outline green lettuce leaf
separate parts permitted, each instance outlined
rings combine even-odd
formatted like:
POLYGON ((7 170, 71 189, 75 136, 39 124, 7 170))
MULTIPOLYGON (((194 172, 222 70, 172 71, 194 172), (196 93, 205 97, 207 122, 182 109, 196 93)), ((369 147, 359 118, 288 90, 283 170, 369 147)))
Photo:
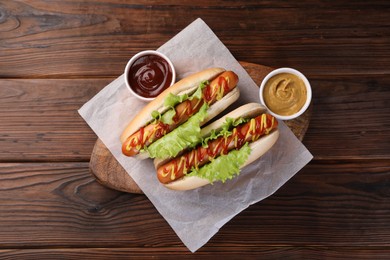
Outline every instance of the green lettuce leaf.
POLYGON ((170 93, 168 95, 165 99, 164 102, 164 106, 174 108, 176 105, 185 101, 188 99, 191 100, 194 98, 200 99, 202 96, 202 91, 209 83, 208 81, 204 81, 202 82, 201 82, 195 92, 189 96, 188 94, 178 95, 177 95, 170 93))
POLYGON ((209 180, 211 184, 215 181, 220 181, 224 182, 229 179, 231 179, 238 175, 240 171, 240 166, 243 165, 248 158, 251 150, 247 142, 241 149, 237 150, 230 151, 228 154, 219 156, 209 163, 205 165, 198 169, 193 168, 191 173, 188 174, 188 176, 195 176, 209 180))
POLYGON ((208 147, 208 142, 212 140, 214 140, 220 137, 221 136, 227 137, 231 135, 232 134, 231 130, 235 127, 241 124, 248 122, 250 119, 240 117, 235 119, 227 117, 225 121, 221 127, 221 130, 217 132, 213 129, 208 137, 204 138, 202 141, 202 146, 204 147, 208 147))
POLYGON ((154 110, 151 114, 152 118, 155 120, 160 120, 161 116, 161 112, 160 114, 157 110, 154 110))
POLYGON ((165 124, 173 124, 173 117, 175 116, 176 112, 174 109, 170 109, 167 111, 162 115, 160 120, 165 124))
POLYGON ((173 117, 174 117, 176 113, 175 108, 176 105, 183 102, 187 100, 191 100, 194 98, 201 99, 202 97, 202 89, 210 83, 207 81, 203 81, 205 82, 201 82, 196 91, 190 96, 186 94, 180 95, 175 95, 171 93, 170 92, 164 101, 164 106, 169 107, 167 111, 162 114, 160 113, 156 110, 151 113, 151 115, 154 120, 153 122, 160 120, 165 124, 172 124, 173 122, 173 117))
POLYGON ((203 104, 200 110, 183 124, 178 127, 171 132, 165 135, 164 137, 157 140, 144 149, 149 153, 150 158, 157 158, 164 159, 176 156, 179 152, 188 147, 193 147, 199 143, 200 143, 202 139, 201 134, 200 124, 206 117, 208 108, 207 104, 203 104))
POLYGON ((203 81, 205 82, 201 82, 199 86, 195 92, 195 93, 191 95, 190 100, 192 100, 194 98, 201 99, 202 97, 202 91, 205 87, 206 86, 209 84, 209 81, 203 81))
POLYGON ((181 103, 189 98, 187 94, 181 95, 175 95, 171 93, 170 92, 166 98, 165 98, 164 102, 164 106, 174 108, 177 104, 181 103))
POLYGON ((175 115, 176 114, 175 109, 170 109, 168 110, 162 114, 157 111, 158 110, 153 111, 151 115, 153 119, 150 123, 156 123, 159 121, 160 121, 165 124, 172 124, 173 122, 173 118, 175 115))

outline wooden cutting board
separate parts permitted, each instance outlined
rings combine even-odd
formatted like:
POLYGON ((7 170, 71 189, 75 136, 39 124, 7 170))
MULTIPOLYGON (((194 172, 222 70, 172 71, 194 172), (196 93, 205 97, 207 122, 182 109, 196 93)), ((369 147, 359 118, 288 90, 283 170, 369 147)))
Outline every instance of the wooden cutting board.
MULTIPOLYGON (((135 182, 116 160, 99 138, 95 144, 91 157, 89 165, 90 171, 101 184, 107 187, 117 190, 130 193, 137 193, 141 194, 142 192, 135 182)), ((298 139, 302 141, 309 124, 312 107, 311 105, 308 110, 302 115, 294 120, 286 121, 287 126, 291 129, 298 139)), ((256 83, 259 86, 266 75, 273 70, 272 68, 256 64, 244 62, 240 62, 240 63, 256 83)))

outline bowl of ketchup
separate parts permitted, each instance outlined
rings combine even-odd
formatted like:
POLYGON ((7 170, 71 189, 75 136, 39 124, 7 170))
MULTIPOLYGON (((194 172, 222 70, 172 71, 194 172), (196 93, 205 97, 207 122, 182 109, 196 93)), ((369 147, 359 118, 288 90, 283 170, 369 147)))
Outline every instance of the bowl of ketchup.
POLYGON ((126 65, 124 74, 126 86, 134 96, 144 101, 151 101, 166 89, 175 83, 176 75, 174 67, 171 61, 163 54, 159 52, 151 50, 147 50, 138 53, 132 57, 126 65))

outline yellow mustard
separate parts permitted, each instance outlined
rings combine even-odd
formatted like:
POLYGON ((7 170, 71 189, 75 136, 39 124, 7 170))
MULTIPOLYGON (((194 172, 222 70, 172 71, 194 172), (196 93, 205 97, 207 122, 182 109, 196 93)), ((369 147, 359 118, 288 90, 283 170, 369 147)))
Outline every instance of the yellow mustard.
POLYGON ((307 97, 307 93, 305 85, 302 79, 294 74, 286 73, 283 73, 272 76, 265 85, 263 92, 263 97, 265 104, 271 111, 275 113, 283 116, 287 116, 292 115, 298 112, 304 105, 306 101, 307 97))

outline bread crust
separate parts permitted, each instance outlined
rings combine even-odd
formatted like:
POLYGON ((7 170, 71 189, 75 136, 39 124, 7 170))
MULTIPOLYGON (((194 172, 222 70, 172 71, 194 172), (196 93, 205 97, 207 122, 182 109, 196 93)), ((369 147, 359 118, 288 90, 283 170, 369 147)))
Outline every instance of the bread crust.
MULTIPOLYGON (((202 136, 206 137, 210 133, 212 129, 220 129, 223 123, 227 117, 235 118, 240 117, 255 117, 266 111, 265 107, 259 104, 255 103, 250 103, 236 109, 223 117, 202 129, 202 136)), ((251 147, 251 152, 249 156, 245 162, 240 168, 241 169, 253 162, 259 158, 264 154, 275 144, 279 137, 279 130, 275 128, 272 132, 262 137, 258 140, 249 144, 250 149, 251 147)), ((180 179, 164 185, 168 188, 174 190, 181 190, 181 191, 194 189, 211 183, 207 180, 196 176, 185 176, 180 179)), ((155 160, 155 168, 157 169, 167 161, 155 160)))
MULTIPOLYGON (((271 133, 250 144, 251 152, 247 160, 240 168, 241 169, 253 162, 259 158, 271 148, 277 140, 279 136, 279 130, 276 130, 271 133)), ((174 190, 182 191, 194 189, 210 184, 209 180, 205 179, 195 176, 184 176, 183 178, 167 184, 163 184, 168 188, 174 190)))
POLYGON ((207 137, 211 132, 214 128, 216 132, 217 131, 221 130, 222 126, 226 120, 226 118, 239 118, 237 117, 251 118, 255 117, 265 112, 267 110, 264 106, 257 103, 248 103, 230 112, 219 119, 206 126, 202 129, 201 134, 203 137, 207 137))
MULTIPOLYGON (((238 100, 240 93, 237 87, 236 87, 221 99, 210 106, 207 111, 207 115, 205 119, 200 123, 200 127, 204 125, 227 108, 228 107, 237 100, 238 100)), ((141 152, 138 154, 134 157, 141 160, 149 158, 149 156, 147 152, 141 152)), ((160 164, 162 163, 170 160, 170 158, 166 159, 154 159, 155 164, 156 162, 160 164)))
POLYGON ((168 108, 164 106, 164 101, 170 92, 171 93, 176 95, 189 94, 195 92, 201 82, 208 80, 211 81, 226 70, 222 68, 210 68, 191 75, 179 81, 164 91, 152 101, 145 106, 133 119, 127 126, 120 137, 121 143, 123 143, 127 138, 149 122, 153 120, 151 116, 152 112, 156 110, 161 113, 165 112, 168 108))
MULTIPOLYGON (((217 131, 221 130, 223 124, 229 116, 230 118, 247 117, 254 117, 266 111, 265 107, 257 103, 248 103, 230 112, 219 119, 213 122, 201 129, 201 134, 202 138, 208 137, 213 129, 217 131)), ((167 162, 173 158, 161 159, 156 158, 154 161, 154 165, 156 169, 163 165, 167 162)), ((233 97, 238 99, 238 96, 236 97, 237 94, 232 94, 233 97)), ((224 98, 230 99, 227 95, 224 98)), ((220 102, 223 104, 226 102, 220 102)), ((232 103, 236 100, 232 101, 232 103)), ((205 123, 207 122, 202 122, 205 123)))

